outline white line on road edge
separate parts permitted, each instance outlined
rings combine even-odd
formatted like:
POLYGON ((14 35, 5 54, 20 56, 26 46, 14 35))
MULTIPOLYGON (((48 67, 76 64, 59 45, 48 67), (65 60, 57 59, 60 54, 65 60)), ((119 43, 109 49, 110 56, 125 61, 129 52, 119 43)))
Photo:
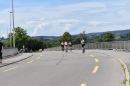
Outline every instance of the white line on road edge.
POLYGON ((4 72, 8 72, 6 71, 12 70, 18 68, 18 66, 12 68, 2 71, 4 72))

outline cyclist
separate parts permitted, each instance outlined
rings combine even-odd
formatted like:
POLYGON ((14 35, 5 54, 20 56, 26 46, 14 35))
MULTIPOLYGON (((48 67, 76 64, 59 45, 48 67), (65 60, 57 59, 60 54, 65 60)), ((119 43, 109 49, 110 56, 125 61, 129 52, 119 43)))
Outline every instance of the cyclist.
POLYGON ((81 42, 82 46, 82 51, 83 49, 82 53, 85 53, 85 40, 82 38, 81 42))
POLYGON ((63 52, 64 50, 64 42, 61 42, 61 48, 63 52))
POLYGON ((68 51, 68 43, 66 42, 64 42, 64 46, 67 53, 68 51))
POLYGON ((70 51, 72 51, 72 45, 70 41, 69 44, 70 51))

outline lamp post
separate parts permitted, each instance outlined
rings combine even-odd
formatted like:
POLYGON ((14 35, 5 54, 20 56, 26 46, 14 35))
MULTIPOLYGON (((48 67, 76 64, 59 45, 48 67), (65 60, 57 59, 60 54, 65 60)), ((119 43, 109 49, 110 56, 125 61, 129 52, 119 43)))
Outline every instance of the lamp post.
POLYGON ((12 14, 13 26, 13 46, 15 49, 15 37, 14 24, 14 11, 13 0, 12 1, 12 14))
POLYGON ((12 47, 12 43, 11 38, 12 38, 11 33, 11 13, 13 12, 10 12, 10 47, 12 47))

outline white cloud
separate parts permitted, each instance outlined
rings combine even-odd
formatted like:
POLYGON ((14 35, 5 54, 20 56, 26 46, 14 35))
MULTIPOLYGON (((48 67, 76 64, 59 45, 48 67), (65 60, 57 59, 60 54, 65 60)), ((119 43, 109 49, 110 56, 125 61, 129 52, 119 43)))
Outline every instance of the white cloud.
POLYGON ((26 23, 28 24, 26 25, 30 25, 29 26, 35 23, 35 21, 30 21, 26 23))
POLYGON ((42 21, 45 19, 43 18, 39 19, 42 21))
POLYGON ((43 27, 48 25, 48 23, 42 23, 40 24, 36 27, 31 35, 32 36, 39 34, 38 32, 40 32, 43 28, 43 27))
MULTIPOLYGON (((48 5, 46 7, 42 5, 37 6, 33 5, 35 6, 23 7, 15 8, 15 26, 22 25, 24 29, 26 29, 29 34, 34 36, 36 35, 63 35, 60 33, 64 33, 64 31, 69 31, 70 33, 77 34, 85 30, 86 32, 107 31, 111 29, 116 30, 123 28, 121 29, 128 29, 130 28, 129 24, 130 20, 129 14, 130 16, 130 4, 129 6, 130 1, 129 0, 125 0, 101 2, 97 0, 98 1, 92 2, 84 2, 75 4, 71 4, 56 6, 53 7, 48 5)), ((5 24, 7 20, 8 25, 9 27, 9 13, 11 9, 9 8, 10 9, 0 10, 1 12, 0 19, 4 19, 0 21, 1 26, 0 27, 4 29, 7 28, 7 25, 3 24, 3 21, 5 24)))
POLYGON ((97 25, 106 24, 106 22, 93 21, 91 22, 86 23, 94 26, 92 27, 96 27, 97 25))
POLYGON ((7 34, 3 34, 2 37, 7 38, 7 34))
POLYGON ((5 20, 1 20, 0 18, 0 24, 6 23, 6 21, 5 20))
POLYGON ((66 26, 64 30, 65 31, 69 31, 69 30, 71 26, 71 24, 66 24, 66 26))
POLYGON ((52 21, 55 23, 78 23, 79 21, 80 20, 72 19, 59 19, 61 20, 52 21))

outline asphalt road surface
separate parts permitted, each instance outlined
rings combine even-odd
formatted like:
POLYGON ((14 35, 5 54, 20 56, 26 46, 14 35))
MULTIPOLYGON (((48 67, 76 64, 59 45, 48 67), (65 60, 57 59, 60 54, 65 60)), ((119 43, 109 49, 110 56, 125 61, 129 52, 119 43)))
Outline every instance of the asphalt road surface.
POLYGON ((36 53, 30 58, 14 64, 1 68, 0 69, 0 86, 125 86, 122 83, 124 79, 125 78, 123 69, 120 64, 119 61, 112 57, 105 55, 97 53, 87 53, 83 54, 79 52, 70 52, 66 53, 61 51, 55 51, 51 52, 47 51, 49 52, 36 53))

